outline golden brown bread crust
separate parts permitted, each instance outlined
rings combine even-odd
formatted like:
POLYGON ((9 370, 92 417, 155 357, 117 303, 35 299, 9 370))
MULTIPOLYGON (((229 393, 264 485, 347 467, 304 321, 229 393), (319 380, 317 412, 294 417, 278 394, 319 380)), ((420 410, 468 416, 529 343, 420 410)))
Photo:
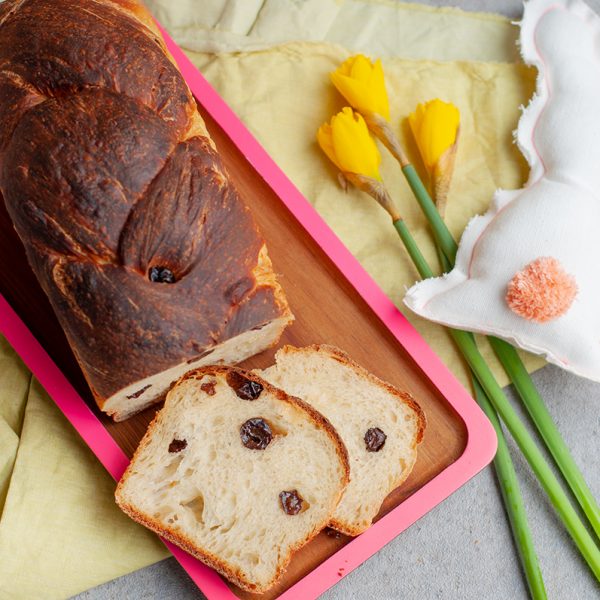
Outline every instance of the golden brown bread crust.
POLYGON ((0 190, 32 266, 55 311, 99 404, 125 386, 198 356, 223 341, 289 314, 287 303, 265 255, 264 244, 251 215, 232 186, 202 122, 189 89, 167 52, 148 12, 136 0, 9 0, 0 5, 0 190), (167 267, 175 275, 175 284, 151 283, 148 274, 152 267, 167 267))
MULTIPOLYGON (((183 549, 217 571, 240 588, 255 593, 265 592, 276 583, 289 563, 294 552, 315 537, 327 524, 327 519, 318 525, 301 541, 294 546, 280 564, 274 578, 266 585, 261 587, 248 580, 240 570, 232 568, 218 557, 211 553, 199 548, 186 536, 175 530, 163 527, 159 521, 140 512, 120 497, 120 489, 129 476, 129 466, 118 483, 115 493, 116 502, 123 511, 134 520, 155 532, 183 549)), ((169 394, 181 383, 190 379, 201 379, 206 375, 216 375, 237 372, 246 378, 261 384, 265 390, 274 395, 280 400, 296 406, 306 413, 313 423, 325 431, 333 442, 344 470, 342 484, 344 489, 349 482, 350 468, 347 450, 337 432, 325 417, 301 399, 289 395, 252 372, 234 367, 215 365, 196 369, 184 375, 177 383, 169 394)), ((154 418, 135 452, 130 464, 134 462, 136 458, 149 443, 154 429, 161 418, 163 408, 154 418)), ((168 397, 165 406, 168 406, 168 397)))
MULTIPOLYGON (((323 344, 314 344, 306 347, 298 348, 291 346, 285 346, 280 350, 290 353, 296 352, 301 353, 308 349, 325 353, 353 369, 360 376, 383 388, 397 398, 399 402, 409 406, 415 413, 418 421, 417 432, 412 444, 414 451, 423 439, 427 423, 425 413, 417 402, 409 393, 399 390, 390 384, 380 379, 357 363, 345 352, 334 346, 323 344)), ((349 536, 358 536, 368 528, 351 527, 333 518, 328 525, 333 529, 349 536)), ((388 494, 401 485, 411 473, 412 469, 404 469, 399 478, 390 485, 388 494)))

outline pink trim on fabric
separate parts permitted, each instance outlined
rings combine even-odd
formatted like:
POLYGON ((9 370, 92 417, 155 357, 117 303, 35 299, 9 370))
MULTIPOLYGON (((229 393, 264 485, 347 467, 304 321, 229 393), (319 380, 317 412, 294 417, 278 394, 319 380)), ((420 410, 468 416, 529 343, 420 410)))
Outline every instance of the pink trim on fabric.
MULTIPOLYGON (((550 79, 546 62, 540 51, 536 40, 538 27, 541 20, 549 13, 556 9, 565 8, 558 5, 550 5, 540 16, 533 33, 533 42, 535 49, 544 69, 544 85, 546 86, 548 97, 546 102, 538 114, 531 132, 531 141, 532 147, 542 166, 542 173, 538 179, 532 184, 526 188, 522 188, 522 192, 532 189, 540 183, 547 171, 544 160, 537 147, 535 140, 535 132, 540 121, 551 99, 551 92, 550 79)), ((500 214, 521 196, 521 193, 498 211, 482 231, 481 231, 474 244, 468 268, 467 279, 471 279, 473 262, 474 262, 481 239, 488 229, 500 214)), ((435 298, 438 294, 429 299, 428 303, 435 298)))

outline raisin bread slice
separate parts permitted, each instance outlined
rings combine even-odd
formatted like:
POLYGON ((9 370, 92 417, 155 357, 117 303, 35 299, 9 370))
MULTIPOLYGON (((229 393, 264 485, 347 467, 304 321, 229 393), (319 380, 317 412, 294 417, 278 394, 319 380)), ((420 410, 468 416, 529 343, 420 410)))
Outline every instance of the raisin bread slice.
POLYGON ((347 448, 350 460, 350 482, 332 518, 331 527, 348 535, 357 535, 369 527, 387 495, 408 477, 416 461, 418 445, 422 439, 426 423, 424 413, 411 396, 382 381, 350 359, 343 351, 330 346, 317 345, 304 348, 286 346, 277 352, 275 365, 262 372, 261 376, 290 394, 299 396, 325 416, 337 430, 347 448))
POLYGON ((199 369, 185 375, 169 393, 165 405, 148 429, 116 490, 116 503, 132 518, 186 550, 245 590, 260 593, 272 586, 284 570, 293 552, 312 538, 328 523, 349 479, 349 467, 346 449, 330 423, 312 407, 272 386, 254 374, 233 367, 213 366, 199 369))

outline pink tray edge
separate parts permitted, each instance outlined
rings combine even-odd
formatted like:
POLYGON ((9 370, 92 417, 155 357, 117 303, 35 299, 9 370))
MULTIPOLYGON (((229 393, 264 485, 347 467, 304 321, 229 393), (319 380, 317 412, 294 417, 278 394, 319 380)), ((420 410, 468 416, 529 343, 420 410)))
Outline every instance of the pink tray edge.
MULTIPOLYGON (((323 249, 464 421, 468 436, 466 448, 460 458, 371 527, 281 595, 282 599, 313 598, 324 592, 465 483, 489 463, 495 455, 497 440, 490 423, 467 392, 316 212, 217 93, 165 31, 161 29, 165 40, 192 92, 207 111, 223 129, 295 217, 323 249)), ((0 294, 0 330, 111 475, 118 480, 129 462, 127 457, 5 299, 0 294)), ((167 546, 209 600, 237 599, 218 574, 185 552, 166 542, 167 546)))

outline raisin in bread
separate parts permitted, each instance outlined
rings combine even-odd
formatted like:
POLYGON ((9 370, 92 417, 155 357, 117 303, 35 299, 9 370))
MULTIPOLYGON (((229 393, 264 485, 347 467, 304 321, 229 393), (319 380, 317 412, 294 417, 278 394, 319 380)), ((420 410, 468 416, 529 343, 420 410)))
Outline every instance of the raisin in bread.
POLYGON ((292 316, 273 270, 264 241, 250 213, 230 181, 186 83, 169 54, 151 14, 136 0, 5 0, 0 7, 0 191, 33 270, 48 297, 100 408, 120 421, 162 398, 168 387, 190 368, 219 362, 236 363, 276 343, 292 316))
POLYGON ((348 481, 349 466, 345 447, 329 422, 310 406, 272 386, 256 375, 234 368, 217 366, 199 369, 188 374, 169 392, 165 405, 149 428, 117 488, 116 501, 129 516, 175 543, 221 573, 243 589, 258 592, 268 589, 282 573, 293 551, 308 541, 328 523, 348 481))
POLYGON ((263 378, 291 394, 300 397, 324 415, 336 429, 347 448, 350 461, 350 482, 332 518, 331 527, 348 535, 357 535, 370 526, 386 496, 406 479, 415 464, 418 445, 422 439, 426 423, 424 413, 411 396, 382 381, 357 364, 338 348, 316 345, 304 348, 285 347, 277 352, 275 365, 260 373, 263 378))

